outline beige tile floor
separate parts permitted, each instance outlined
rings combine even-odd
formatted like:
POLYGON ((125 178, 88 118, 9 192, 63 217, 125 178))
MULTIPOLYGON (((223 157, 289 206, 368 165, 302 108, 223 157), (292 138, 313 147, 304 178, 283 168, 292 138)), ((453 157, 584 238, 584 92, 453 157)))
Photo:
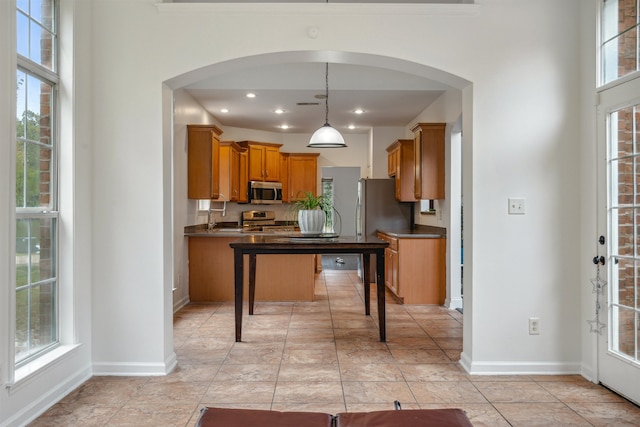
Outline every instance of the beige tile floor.
POLYGON ((35 421, 31 426, 193 426, 202 406, 288 410, 320 411, 330 413, 393 409, 393 400, 399 400, 404 408, 433 408, 456 407, 464 409, 475 426, 640 426, 640 409, 604 388, 576 376, 468 376, 458 364, 462 343, 462 318, 459 313, 435 306, 399 305, 387 298, 387 343, 379 343, 374 306, 370 318, 363 315, 362 287, 354 271, 326 270, 317 276, 316 301, 309 303, 256 303, 256 315, 248 316, 245 311, 242 343, 235 343, 233 305, 229 303, 187 305, 174 316, 174 332, 178 366, 170 375, 163 377, 94 377, 70 394, 35 421))

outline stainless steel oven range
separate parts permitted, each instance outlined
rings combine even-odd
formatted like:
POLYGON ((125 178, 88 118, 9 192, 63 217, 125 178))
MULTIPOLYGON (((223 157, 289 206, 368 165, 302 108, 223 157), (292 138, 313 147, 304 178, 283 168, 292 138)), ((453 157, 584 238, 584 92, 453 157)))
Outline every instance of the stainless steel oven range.
POLYGON ((250 211, 243 211, 241 215, 241 222, 242 226, 245 231, 259 231, 282 232, 291 232, 295 231, 295 226, 291 224, 286 224, 278 223, 275 218, 275 211, 266 211, 252 210, 250 211))

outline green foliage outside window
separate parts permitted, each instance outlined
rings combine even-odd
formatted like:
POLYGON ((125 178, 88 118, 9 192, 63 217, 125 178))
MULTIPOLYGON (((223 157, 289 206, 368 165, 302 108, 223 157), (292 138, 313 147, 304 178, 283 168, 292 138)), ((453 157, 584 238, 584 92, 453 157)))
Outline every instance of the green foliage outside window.
POLYGON ((22 120, 17 121, 17 130, 18 140, 16 146, 16 205, 18 208, 23 207, 36 207, 41 205, 40 200, 40 168, 41 150, 50 150, 33 141, 39 141, 40 137, 40 116, 34 112, 26 111, 23 115, 22 120), (20 136, 26 134, 26 138, 20 136))

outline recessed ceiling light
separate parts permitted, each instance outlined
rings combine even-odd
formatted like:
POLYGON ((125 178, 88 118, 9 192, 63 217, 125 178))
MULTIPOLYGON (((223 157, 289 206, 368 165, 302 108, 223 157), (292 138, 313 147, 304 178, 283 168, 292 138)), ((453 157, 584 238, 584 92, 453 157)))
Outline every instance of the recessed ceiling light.
POLYGON ((362 114, 366 111, 362 110, 364 109, 358 108, 354 110, 354 113, 357 114, 362 114))
POLYGON ((277 109, 276 110, 275 108, 274 113, 278 114, 282 114, 286 111, 285 110, 279 108, 277 109))
POLYGON ((356 128, 356 126, 352 124, 348 126, 348 129, 352 130, 356 128))
POLYGON ((228 113, 229 111, 229 109, 225 108, 223 108, 219 111, 222 113, 228 113))
POLYGON ((284 124, 279 126, 277 126, 281 129, 285 130, 290 128, 289 125, 285 124, 284 124))
POLYGON ((250 93, 252 92, 248 93, 247 92, 246 97, 251 98, 255 98, 256 96, 256 94, 254 93, 250 93))

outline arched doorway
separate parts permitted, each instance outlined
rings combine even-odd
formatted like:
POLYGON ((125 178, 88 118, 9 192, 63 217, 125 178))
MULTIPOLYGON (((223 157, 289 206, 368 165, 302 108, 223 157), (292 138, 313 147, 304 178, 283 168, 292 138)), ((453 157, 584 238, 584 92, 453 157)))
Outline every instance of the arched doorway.
MULTIPOLYGON (((406 73, 447 86, 450 90, 447 95, 460 106, 450 120, 445 115, 441 115, 438 121, 447 121, 451 126, 450 133, 458 135, 456 139, 458 145, 462 140, 462 154, 459 147, 453 152, 462 159, 450 173, 456 174, 455 185, 461 185, 461 175, 471 177, 470 173, 460 173, 470 169, 471 152, 469 145, 463 142, 471 140, 470 120, 464 118, 471 118, 471 82, 441 70, 429 66, 395 58, 369 54, 333 51, 297 51, 295 52, 280 52, 244 57, 209 65, 180 75, 166 81, 163 93, 163 121, 165 129, 163 133, 164 153, 171 153, 171 159, 165 159, 165 176, 173 176, 173 182, 165 182, 164 194, 171 194, 172 209, 170 228, 173 241, 165 247, 165 258, 173 267, 172 277, 183 285, 187 268, 183 229, 186 224, 184 208, 177 206, 187 199, 182 192, 183 185, 176 185, 176 180, 182 171, 180 164, 184 163, 186 135, 174 126, 174 92, 197 82, 245 70, 286 63, 320 63, 353 64, 366 67, 379 68, 399 73, 406 73)), ((456 252, 457 256, 448 255, 448 278, 454 268, 460 278, 460 230, 458 228, 448 243, 448 254, 456 252)), ((465 294, 465 308, 464 337, 470 346, 471 329, 472 293, 468 290, 465 294)), ((470 284, 472 268, 472 248, 470 234, 465 240, 465 268, 466 286, 470 284)), ((453 203, 450 196, 445 210, 451 215, 459 215, 462 201, 459 189, 453 193, 457 198, 453 203)), ((470 198, 465 204, 465 227, 470 230, 472 207, 470 198)), ((470 194, 471 188, 470 183, 466 181, 462 183, 462 194, 470 194)), ((448 221, 449 226, 460 227, 460 217, 456 221, 448 221)), ((448 285, 448 294, 450 297, 451 287, 460 286, 450 281, 448 285)), ((471 350, 465 343, 466 353, 471 350)), ((180 297, 173 305, 180 304, 180 297)))

